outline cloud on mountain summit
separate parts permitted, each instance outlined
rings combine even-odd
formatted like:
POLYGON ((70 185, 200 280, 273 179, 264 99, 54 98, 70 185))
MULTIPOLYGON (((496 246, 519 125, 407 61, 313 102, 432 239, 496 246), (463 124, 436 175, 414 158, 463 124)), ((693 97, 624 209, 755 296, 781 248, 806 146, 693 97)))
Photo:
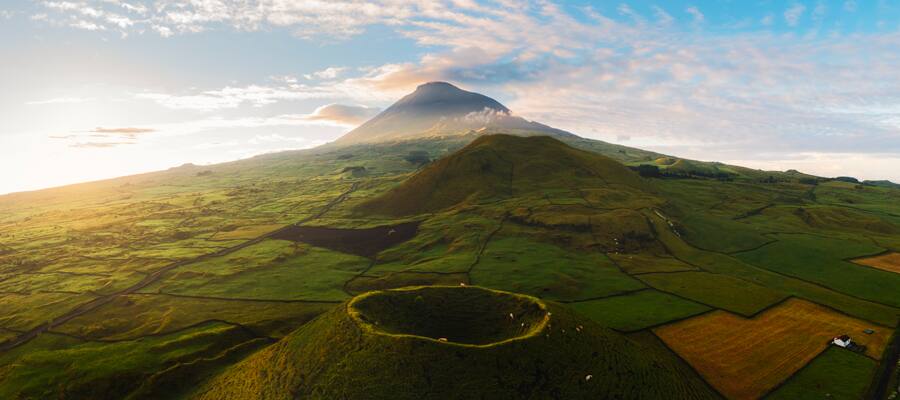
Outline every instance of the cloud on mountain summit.
POLYGON ((379 108, 355 105, 333 104, 327 104, 316 109, 310 114, 304 117, 306 120, 328 122, 345 126, 357 126, 381 112, 379 108))

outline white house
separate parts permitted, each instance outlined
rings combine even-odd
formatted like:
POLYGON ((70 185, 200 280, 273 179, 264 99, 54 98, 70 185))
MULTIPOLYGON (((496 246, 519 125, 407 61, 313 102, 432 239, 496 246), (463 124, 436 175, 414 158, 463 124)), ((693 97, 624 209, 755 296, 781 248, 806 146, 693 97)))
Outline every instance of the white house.
POLYGON ((847 335, 843 335, 838 337, 834 337, 832 343, 840 347, 845 348, 851 344, 851 338, 847 335))

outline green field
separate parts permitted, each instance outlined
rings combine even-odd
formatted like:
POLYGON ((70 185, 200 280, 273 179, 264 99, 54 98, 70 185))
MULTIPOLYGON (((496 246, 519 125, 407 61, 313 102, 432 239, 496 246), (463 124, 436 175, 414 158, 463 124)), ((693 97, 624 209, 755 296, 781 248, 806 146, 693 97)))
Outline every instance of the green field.
POLYGON ((711 308, 677 297, 653 290, 642 290, 633 293, 601 299, 572 303, 570 307, 600 324, 621 331, 636 331, 671 321, 689 317, 712 309, 711 308))
POLYGON ((849 239, 835 239, 809 235, 774 235, 775 242, 753 251, 737 254, 738 258, 748 263, 761 266, 776 272, 813 282, 853 296, 900 308, 900 274, 862 267, 844 260, 883 251, 870 243, 860 242, 849 239))
POLYGON ((841 349, 832 347, 821 354, 804 368, 775 390, 765 397, 766 399, 787 400, 807 400, 827 398, 852 400, 862 398, 870 382, 876 365, 875 361, 864 356, 841 349), (834 376, 837 371, 838 377, 834 376))
MULTIPOLYGON (((333 323, 338 305, 363 292, 421 285, 480 286, 533 296, 612 336, 626 331, 640 364, 658 362, 679 379, 673 385, 697 398, 718 397, 692 369, 648 330, 720 309, 749 317, 791 296, 885 327, 896 326, 900 312, 900 275, 855 264, 848 259, 900 249, 900 190, 823 180, 802 184, 799 174, 751 170, 722 164, 669 160, 655 153, 576 138, 564 139, 579 150, 548 139, 488 138, 469 144, 480 135, 465 136, 276 153, 213 166, 183 166, 166 171, 0 197, 0 344, 0 398, 177 398, 218 379, 238 379, 240 365, 279 374, 279 367, 297 367, 285 354, 311 358, 322 353, 296 353, 331 339, 306 329, 329 315, 333 323), (408 223, 420 222, 412 238, 365 257, 292 240, 273 239, 267 234, 287 225, 359 229, 408 223), (626 167, 652 163, 672 171, 660 178, 643 178, 626 167), (434 162, 421 164, 407 160, 410 154, 427 154, 434 162)), ((771 394, 774 399, 821 395, 850 396, 865 389, 874 360, 829 349, 771 394), (852 369, 852 382, 827 380, 829 369, 852 369)), ((380 343, 371 349, 411 349, 380 343)), ((614 367, 609 379, 629 374, 614 367)), ((587 355, 594 344, 578 343, 587 355)), ((632 372, 656 377, 642 367, 632 372)))

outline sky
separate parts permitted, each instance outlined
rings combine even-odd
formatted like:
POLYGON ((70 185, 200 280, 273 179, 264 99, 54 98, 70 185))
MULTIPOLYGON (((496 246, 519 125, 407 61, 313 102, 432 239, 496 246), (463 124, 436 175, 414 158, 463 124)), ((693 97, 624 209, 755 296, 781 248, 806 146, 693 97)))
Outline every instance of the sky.
POLYGON ((9 0, 0 3, 0 194, 170 168, 185 163, 205 164, 239 159, 268 152, 312 147, 334 140, 426 81, 443 80, 497 99, 518 115, 584 136, 687 158, 723 162, 770 170, 796 169, 816 175, 900 180, 900 2, 891 0, 810 0, 600 1, 566 2, 518 0, 479 1, 217 0, 9 0))

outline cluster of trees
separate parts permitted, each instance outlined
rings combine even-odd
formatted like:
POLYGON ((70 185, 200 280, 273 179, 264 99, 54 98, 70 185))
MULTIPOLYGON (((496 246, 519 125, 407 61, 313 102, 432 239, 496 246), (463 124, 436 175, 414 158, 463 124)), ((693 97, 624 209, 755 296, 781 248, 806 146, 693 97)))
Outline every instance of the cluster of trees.
POLYGON ((679 178, 683 179, 690 178, 709 178, 724 181, 729 181, 733 180, 733 175, 723 172, 711 172, 695 170, 661 170, 658 166, 646 164, 640 164, 642 165, 628 167, 637 172, 640 176, 648 178, 679 178))
POLYGON ((409 152, 405 157, 404 155, 404 160, 410 163, 418 165, 423 165, 429 163, 431 160, 430 156, 428 152, 423 150, 415 150, 409 152))

